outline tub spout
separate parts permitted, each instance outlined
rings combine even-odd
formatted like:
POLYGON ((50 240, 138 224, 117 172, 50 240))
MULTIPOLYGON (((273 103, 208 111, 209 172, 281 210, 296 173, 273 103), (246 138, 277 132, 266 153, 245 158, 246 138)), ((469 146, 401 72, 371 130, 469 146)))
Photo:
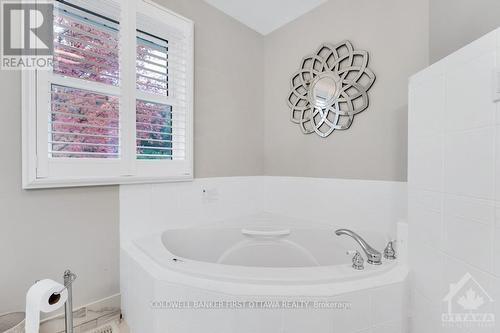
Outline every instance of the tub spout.
POLYGON ((382 256, 380 252, 376 250, 367 243, 363 238, 353 231, 346 229, 339 229, 335 231, 336 236, 346 235, 354 239, 360 246, 365 253, 367 257, 367 262, 376 265, 380 265, 382 256))

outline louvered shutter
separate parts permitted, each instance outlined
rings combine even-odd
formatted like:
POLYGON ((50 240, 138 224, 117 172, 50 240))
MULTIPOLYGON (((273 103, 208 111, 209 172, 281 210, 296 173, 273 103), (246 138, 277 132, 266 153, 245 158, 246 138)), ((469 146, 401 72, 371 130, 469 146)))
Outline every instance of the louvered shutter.
POLYGON ((137 169, 139 174, 160 174, 162 169, 178 175, 192 173, 192 125, 192 78, 189 74, 192 69, 192 31, 183 21, 174 16, 166 21, 156 14, 153 6, 139 7, 137 14, 136 95, 136 145, 137 169), (146 162, 152 160, 159 161, 154 164, 146 162))
POLYGON ((193 132, 192 128, 193 98, 193 26, 192 22, 147 0, 55 0, 54 5, 54 57, 52 70, 38 70, 34 73, 23 73, 23 110, 27 110, 26 120, 23 124, 25 151, 23 158, 25 168, 23 184, 26 188, 152 182, 193 179, 193 132))

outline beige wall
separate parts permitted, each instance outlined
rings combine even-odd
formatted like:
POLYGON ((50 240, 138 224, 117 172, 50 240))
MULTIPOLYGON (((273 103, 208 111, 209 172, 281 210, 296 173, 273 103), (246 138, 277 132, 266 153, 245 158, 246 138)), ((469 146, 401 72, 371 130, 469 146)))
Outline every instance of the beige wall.
POLYGON ((263 57, 263 40, 262 36, 200 0, 155 0, 160 4, 195 21, 195 125, 195 177, 233 176, 240 175, 259 175, 264 173, 263 148, 263 90, 262 79, 263 57))
POLYGON ((407 80, 410 75, 425 67, 428 62, 428 1, 400 0, 378 0, 330 1, 266 37, 265 42, 265 72, 263 81, 265 86, 265 158, 266 174, 271 175, 348 178, 402 181, 406 179, 407 131, 407 80), (349 130, 335 132, 325 140, 314 134, 304 136, 296 124, 291 123, 286 100, 289 89, 289 77, 299 69, 300 59, 313 52, 324 42, 336 43, 345 39, 350 40, 355 46, 370 52, 370 66, 377 75, 377 80, 370 92, 370 108, 355 117, 355 121, 349 130))
POLYGON ((61 281, 64 270, 69 267, 78 274, 79 278, 74 285, 75 305, 83 304, 118 293, 119 289, 119 268, 118 264, 119 248, 119 207, 117 187, 111 187, 23 191, 21 187, 21 84, 20 73, 16 71, 0 71, 0 95, 2 120, 0 124, 0 148, 2 152, 0 168, 0 313, 24 309, 26 291, 37 279, 50 278, 61 281))
MULTIPOLYGON (((119 292, 119 208, 117 187, 110 187, 25 191, 21 190, 21 88, 20 73, 12 71, 0 71, 0 95, 2 118, 0 125, 0 146, 3 156, 0 167, 0 313, 23 309, 26 289, 36 280, 47 277, 58 280, 63 271, 69 267, 80 276, 75 285, 75 305, 84 304, 119 292)), ((262 85, 263 41, 261 36, 199 0, 157 0, 162 4, 194 20, 196 24, 195 57, 195 177, 244 175, 258 175, 263 173, 263 89, 262 85)))
POLYGON ((496 28, 500 27, 500 0, 430 0, 430 61, 434 62, 450 54, 496 28))

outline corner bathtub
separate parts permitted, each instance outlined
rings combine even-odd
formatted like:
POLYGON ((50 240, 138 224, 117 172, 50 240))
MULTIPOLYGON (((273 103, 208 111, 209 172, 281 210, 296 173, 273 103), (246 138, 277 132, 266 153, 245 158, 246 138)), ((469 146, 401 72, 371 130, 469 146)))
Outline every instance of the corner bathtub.
MULTIPOLYGON (((359 249, 352 238, 335 236, 333 227, 322 225, 270 224, 231 222, 202 227, 173 229, 138 239, 122 246, 121 267, 122 311, 133 333, 240 333, 303 332, 356 333, 387 325, 391 332, 404 332, 406 317, 406 266, 394 261, 384 261, 382 265, 376 266, 365 263, 365 269, 359 272, 351 267, 351 257, 346 255, 347 250, 359 249), (285 304, 302 304, 318 301, 323 308, 308 307, 303 309, 287 308, 285 304), (278 301, 280 305, 277 309, 257 307, 267 301, 278 301), (338 304, 349 304, 349 309, 334 309, 338 304), (215 304, 222 307, 206 308, 207 304, 215 304)), ((366 240, 380 250, 387 239, 381 235, 359 232, 366 240)))

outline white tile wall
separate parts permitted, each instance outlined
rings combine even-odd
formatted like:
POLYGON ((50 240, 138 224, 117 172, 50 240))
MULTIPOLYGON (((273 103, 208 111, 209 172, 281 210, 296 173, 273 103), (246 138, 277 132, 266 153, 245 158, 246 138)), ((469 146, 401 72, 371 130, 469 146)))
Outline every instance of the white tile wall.
POLYGON ((439 333, 441 324, 440 321, 440 315, 439 306, 437 306, 432 302, 427 299, 416 290, 412 290, 411 301, 411 317, 409 321, 410 323, 410 333, 439 333))
POLYGON ((410 256, 411 268, 413 271, 413 289, 417 292, 435 307, 439 305, 442 298, 442 294, 447 291, 443 287, 443 277, 444 255, 436 250, 424 245, 415 249, 410 246, 410 256))
POLYGON ((443 156, 444 136, 440 134, 435 135, 421 136, 415 136, 411 142, 412 149, 409 158, 409 173, 415 181, 414 185, 420 189, 431 191, 443 191, 443 156), (420 163, 425 160, 427 163, 420 163))
POLYGON ((494 238, 493 245, 494 243, 494 248, 492 252, 492 261, 493 271, 496 276, 500 277, 500 260, 498 260, 500 257, 500 228, 496 227, 494 233, 494 238))
POLYGON ((265 177, 264 187, 267 193, 264 210, 277 214, 326 223, 338 226, 345 226, 359 230, 378 230, 395 237, 396 225, 397 221, 406 220, 407 215, 406 198, 406 183, 396 182, 338 179, 279 177, 265 177))
POLYGON ((456 96, 459 98, 447 98, 445 110, 445 127, 447 131, 462 130, 491 126, 495 120, 496 105, 491 101, 491 89, 484 89, 488 84, 493 85, 493 81, 492 69, 495 68, 496 58, 496 52, 491 52, 473 59, 464 65, 449 68, 446 77, 446 96, 456 96))
MULTIPOLYGON (((240 327, 239 332, 244 333, 258 333, 267 330, 274 332, 279 332, 283 326, 283 314, 278 310, 248 309, 244 309, 240 310, 235 310, 235 322, 240 327)), ((317 327, 317 323, 323 324, 320 318, 314 318, 311 324, 317 327)), ((324 327, 331 329, 331 325, 325 325, 324 327)), ((299 328, 301 326, 299 321, 298 326, 299 328)), ((321 332, 319 329, 317 333, 321 332)))
MULTIPOLYGON (((369 333, 388 332, 406 333, 408 310, 407 286, 403 282, 378 289, 361 291, 324 299, 331 302, 347 302, 351 304, 351 309, 339 310, 283 310, 282 325, 282 330, 274 330, 269 325, 254 333, 271 333, 280 332, 287 333, 320 332, 331 333, 354 333, 365 332, 369 333)), ((239 328, 234 331, 240 332, 239 328)))
POLYGON ((379 325, 372 328, 371 333, 405 333, 406 331, 406 324, 400 321, 398 322, 392 322, 379 325))
MULTIPOLYGON (((334 319, 333 311, 325 310, 285 310, 283 314, 283 332, 290 333, 314 332, 321 333, 330 333, 337 329, 340 332, 346 328, 341 326, 348 320, 339 321, 334 319)), ((268 331, 264 326, 262 331, 268 331)), ((350 330, 351 333, 356 331, 350 330)), ((280 332, 278 329, 276 332, 280 332)))
POLYGON ((201 289, 185 284, 181 281, 172 282, 157 280, 147 274, 129 252, 122 251, 122 268, 128 275, 122 282, 124 288, 134 288, 127 293, 128 297, 122 297, 122 308, 131 333, 147 332, 152 333, 162 332, 179 333, 301 333, 307 332, 322 333, 357 333, 362 332, 371 333, 388 332, 407 333, 406 324, 408 316, 407 282, 397 283, 374 289, 364 289, 354 292, 332 296, 326 295, 321 297, 295 296, 246 296, 233 293, 236 289, 225 292, 215 292, 201 289), (241 302, 256 301, 310 301, 310 307, 306 309, 277 308, 271 309, 228 308, 216 309, 178 309, 160 308, 154 309, 149 305, 151 300, 168 302, 179 301, 237 301, 241 302), (329 304, 336 302, 349 305, 349 308, 314 308, 314 301, 329 304))
MULTIPOLYGON (((492 288, 492 295, 493 299, 498 300, 500 299, 500 284, 494 284, 492 288)), ((500 318, 500 302, 496 301, 494 305, 495 317, 496 318, 500 318)))
POLYGON ((445 217, 446 231, 445 251, 454 257, 466 262, 471 265, 486 271, 491 271, 491 251, 492 247, 491 236, 491 226, 478 223, 465 219, 451 216, 452 217, 445 217))
POLYGON ((462 277, 465 273, 470 273, 485 289, 492 290, 491 288, 494 284, 496 280, 492 276, 491 274, 482 270, 472 266, 458 259, 448 255, 445 255, 443 267, 443 288, 447 293, 450 281, 456 282, 457 277, 462 277))
MULTIPOLYGON (((409 132, 409 176, 408 183, 409 239, 410 264, 412 269, 412 296, 410 329, 412 333, 463 332, 459 328, 445 329, 440 320, 443 310, 443 299, 449 289, 449 285, 458 281, 468 271, 497 302, 495 310, 498 314, 500 299, 500 128, 500 103, 494 103, 491 94, 494 68, 500 65, 500 28, 414 76, 410 83, 409 132), (426 123, 434 114, 438 115, 435 123, 429 127, 426 123), (435 103, 436 107, 428 107, 425 103, 435 103)), ((481 330, 464 330, 468 332, 500 332, 500 317, 497 317, 497 327, 481 330)))
POLYGON ((492 200, 494 198, 495 184, 495 128, 492 126, 475 130, 469 130, 450 133, 446 135, 445 142, 444 167, 444 190, 448 193, 464 195, 492 200))
POLYGON ((440 212, 442 211, 442 202, 443 194, 439 192, 435 192, 429 191, 418 190, 411 188, 409 192, 409 201, 430 210, 440 212))
MULTIPOLYGON (((496 131, 496 162, 495 166, 496 174, 495 179, 496 177, 496 184, 495 197, 497 202, 500 202, 500 149, 500 126, 497 126, 496 131)), ((500 124, 500 111, 497 117, 497 122, 499 122, 500 124)), ((500 103, 498 103, 498 107, 500 110, 500 103)))
POLYGON ((395 322, 401 324, 403 319, 407 317, 407 313, 409 298, 408 289, 406 284, 402 283, 400 284, 392 285, 372 290, 371 312, 371 323, 389 323, 392 327, 395 322))
POLYGON ((378 321, 372 322, 370 314, 370 302, 371 298, 376 297, 369 291, 362 291, 335 297, 330 301, 347 302, 351 303, 351 308, 347 310, 336 310, 331 312, 331 316, 333 320, 333 333, 352 332, 357 332, 370 327, 371 323, 378 323, 378 321))
POLYGON ((406 183, 396 182, 284 177, 229 177, 219 178, 196 179, 192 182, 163 184, 131 185, 120 186, 120 226, 122 242, 169 228, 208 224, 215 222, 263 212, 267 212, 313 222, 328 223, 335 226, 352 228, 358 230, 377 230, 395 237, 396 223, 406 219, 406 183))
POLYGON ((409 210, 409 215, 413 221, 414 221, 419 223, 413 223, 411 228, 412 238, 416 240, 420 243, 424 243, 435 249, 442 249, 444 238, 444 227, 442 219, 442 214, 441 210, 435 210, 416 202, 410 202, 408 210, 409 210))
POLYGON ((446 194, 444 204, 444 211, 447 216, 451 216, 460 217, 469 220, 476 221, 479 223, 490 225, 494 224, 495 216, 495 205, 493 201, 487 200, 477 199, 465 196, 458 196, 450 194, 446 194))
POLYGON ((229 177, 227 178, 217 178, 197 179, 192 182, 187 182, 160 184, 128 185, 120 186, 120 224, 121 242, 125 242, 135 238, 165 230, 166 228, 181 227, 208 224, 219 221, 252 214, 262 211, 264 205, 266 190, 263 186, 262 177, 229 177))
POLYGON ((437 76, 435 79, 425 84, 420 85, 418 89, 413 90, 412 101, 416 108, 427 110, 423 112, 409 114, 409 120, 420 130, 414 135, 421 136, 439 135, 443 133, 445 105, 445 101, 444 96, 446 87, 445 76, 437 76))

